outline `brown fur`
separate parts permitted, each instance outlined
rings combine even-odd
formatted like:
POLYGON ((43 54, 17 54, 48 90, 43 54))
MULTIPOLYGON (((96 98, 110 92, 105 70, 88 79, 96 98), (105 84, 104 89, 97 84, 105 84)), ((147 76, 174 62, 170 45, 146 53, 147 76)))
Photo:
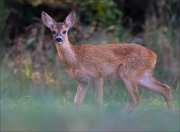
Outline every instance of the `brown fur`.
POLYGON ((90 45, 86 44, 82 45, 74 46, 70 43, 68 39, 68 35, 61 33, 65 30, 68 31, 73 24, 75 20, 75 13, 71 12, 66 19, 64 23, 55 23, 53 19, 45 13, 42 13, 42 19, 45 25, 52 30, 56 30, 56 34, 53 35, 53 39, 55 43, 59 56, 66 66, 69 73, 77 82, 78 86, 76 95, 74 99, 74 104, 78 105, 82 102, 84 97, 87 90, 87 83, 92 82, 95 90, 97 103, 102 107, 103 103, 103 79, 106 78, 112 79, 115 78, 121 78, 124 82, 127 88, 128 92, 131 102, 128 107, 128 111, 132 111, 139 102, 139 98, 138 85, 140 84, 149 88, 150 89, 162 94, 165 98, 167 102, 170 109, 172 109, 172 97, 170 89, 165 85, 156 80, 152 76, 152 72, 154 68, 156 61, 157 55, 152 51, 144 47, 137 44, 116 44, 94 45, 90 45), (55 38, 59 35, 62 38, 62 42, 57 42, 55 38))

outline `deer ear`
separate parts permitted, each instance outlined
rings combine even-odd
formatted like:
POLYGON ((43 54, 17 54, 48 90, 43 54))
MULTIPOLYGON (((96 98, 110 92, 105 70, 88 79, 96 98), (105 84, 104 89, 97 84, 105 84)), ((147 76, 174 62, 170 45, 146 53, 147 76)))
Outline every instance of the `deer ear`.
POLYGON ((51 28, 52 26, 53 24, 54 26, 55 22, 46 12, 42 11, 41 16, 42 21, 46 27, 51 28))
POLYGON ((69 15, 66 17, 65 22, 65 23, 68 28, 70 28, 75 24, 76 20, 76 15, 75 11, 71 11, 69 15))

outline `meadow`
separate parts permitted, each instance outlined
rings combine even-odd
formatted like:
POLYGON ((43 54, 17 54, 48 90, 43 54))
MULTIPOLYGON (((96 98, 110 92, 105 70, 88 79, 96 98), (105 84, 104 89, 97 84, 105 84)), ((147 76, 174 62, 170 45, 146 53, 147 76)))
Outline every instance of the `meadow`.
POLYGON ((94 103, 93 96, 93 91, 90 85, 83 104, 78 109, 73 106, 73 99, 76 92, 76 83, 66 74, 65 67, 54 69, 54 74, 50 74, 44 75, 44 78, 39 77, 39 79, 34 77, 37 73, 33 76, 33 71, 27 68, 23 74, 19 74, 15 69, 11 69, 7 66, 1 65, 1 82, 0 80, 1 87, 1 131, 16 131, 20 132, 31 131, 165 131, 179 131, 179 125, 179 86, 172 89, 173 97, 173 103, 175 107, 175 112, 170 112, 168 111, 164 98, 153 92, 144 88, 140 87, 141 102, 132 114, 124 112, 129 101, 125 87, 121 80, 115 80, 111 81, 107 80, 104 83, 104 101, 103 110, 99 111, 94 103))

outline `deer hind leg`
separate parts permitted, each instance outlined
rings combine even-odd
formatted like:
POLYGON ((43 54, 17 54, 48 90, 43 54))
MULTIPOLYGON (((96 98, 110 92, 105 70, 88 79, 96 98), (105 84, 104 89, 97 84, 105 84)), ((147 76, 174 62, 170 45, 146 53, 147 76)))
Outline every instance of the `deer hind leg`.
POLYGON ((89 84, 85 83, 78 83, 77 91, 75 96, 74 101, 75 106, 79 106, 82 102, 86 93, 87 89, 87 85, 89 84))
POLYGON ((173 110, 172 97, 171 91, 168 85, 166 85, 160 82, 154 78, 150 72, 146 72, 144 76, 140 79, 140 83, 141 85, 146 87, 162 95, 162 97, 163 95, 167 103, 167 105, 169 109, 169 110, 173 110))
POLYGON ((130 103, 128 106, 127 110, 128 112, 132 112, 139 103, 140 101, 138 88, 138 84, 132 81, 125 79, 123 79, 124 82, 127 88, 129 97, 131 102, 130 103))

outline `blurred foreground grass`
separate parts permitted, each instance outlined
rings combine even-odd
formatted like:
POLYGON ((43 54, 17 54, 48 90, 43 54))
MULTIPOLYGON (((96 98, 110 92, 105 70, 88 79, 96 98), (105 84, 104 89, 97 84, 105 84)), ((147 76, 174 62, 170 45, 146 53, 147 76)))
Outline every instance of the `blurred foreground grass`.
POLYGON ((179 131, 179 117, 178 112, 171 113, 164 109, 157 106, 147 105, 141 106, 132 114, 130 115, 120 112, 121 108, 119 104, 118 105, 114 105, 110 107, 105 107, 102 113, 93 108, 89 105, 84 105, 78 110, 73 109, 71 106, 63 106, 58 103, 57 99, 53 99, 46 101, 48 102, 26 99, 21 100, 17 100, 11 101, 6 100, 1 102, 3 106, 1 109, 1 130, 4 131, 48 131, 58 131, 62 130, 71 131, 115 131, 171 131, 179 131))
POLYGON ((123 111, 128 103, 127 93, 122 82, 118 80, 110 81, 111 82, 106 81, 104 85, 104 107, 102 112, 98 111, 94 105, 93 96, 93 92, 90 86, 84 102, 79 109, 75 109, 72 102, 76 91, 75 83, 66 77, 65 78, 64 70, 61 70, 57 73, 64 77, 60 78, 56 77, 61 81, 66 81, 57 85, 58 84, 39 83, 35 82, 27 76, 22 76, 15 73, 11 70, 7 68, 2 66, 1 69, 1 78, 0 82, 1 86, 1 131, 24 131, 58 131, 62 130, 69 131, 179 131, 179 94, 179 88, 174 89, 173 92, 174 98, 173 102, 175 106, 175 112, 171 113, 167 110, 166 103, 162 97, 150 91, 145 89, 141 89, 140 93, 141 93, 142 102, 132 114, 128 114, 123 111))

